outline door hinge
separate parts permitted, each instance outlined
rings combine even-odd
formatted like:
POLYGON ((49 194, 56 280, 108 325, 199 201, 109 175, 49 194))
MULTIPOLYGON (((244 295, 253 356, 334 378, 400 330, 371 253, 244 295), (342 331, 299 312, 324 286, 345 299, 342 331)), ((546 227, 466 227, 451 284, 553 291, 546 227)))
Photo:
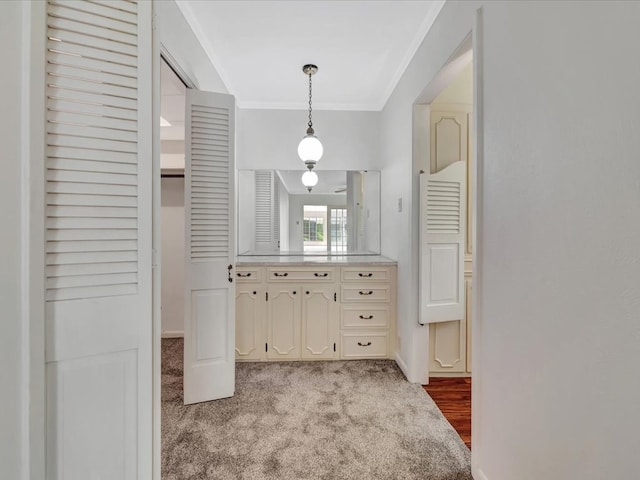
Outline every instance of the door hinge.
POLYGON ((333 347, 333 351, 336 352, 336 344, 334 341, 333 347))
POLYGON ((268 352, 268 343, 265 343, 265 352, 269 353, 268 352))
POLYGON ((334 302, 337 302, 337 294, 338 293, 334 292, 334 302))
POLYGON ((268 292, 265 292, 265 301, 268 301, 269 295, 268 297, 268 292))

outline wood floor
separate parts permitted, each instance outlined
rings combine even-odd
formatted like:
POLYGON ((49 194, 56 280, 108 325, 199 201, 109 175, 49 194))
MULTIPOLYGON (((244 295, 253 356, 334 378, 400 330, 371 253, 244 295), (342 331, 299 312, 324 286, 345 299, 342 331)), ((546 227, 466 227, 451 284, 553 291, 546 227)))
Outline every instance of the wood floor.
POLYGON ((430 378, 429 385, 422 386, 431 397, 440 409, 449 422, 458 433, 469 449, 471 449, 471 378, 430 378))

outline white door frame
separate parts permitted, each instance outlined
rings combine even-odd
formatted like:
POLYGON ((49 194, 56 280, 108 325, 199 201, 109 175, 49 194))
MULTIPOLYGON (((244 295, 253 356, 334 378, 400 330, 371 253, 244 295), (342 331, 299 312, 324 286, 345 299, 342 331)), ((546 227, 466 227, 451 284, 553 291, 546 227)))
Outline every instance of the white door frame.
MULTIPOLYGON (((153 195, 152 202, 152 240, 153 256, 152 293, 153 297, 152 320, 153 337, 152 342, 153 400, 153 480, 160 480, 161 476, 161 348, 162 326, 161 306, 162 294, 162 271, 161 260, 162 256, 161 203, 161 161, 160 126, 159 121, 153 123, 153 162, 152 171, 153 175, 152 188, 153 195)), ((166 62, 174 71, 188 88, 196 88, 195 84, 178 63, 170 52, 160 41, 159 33, 154 26, 152 42, 153 112, 153 119, 160 119, 160 70, 162 61, 166 62)))
MULTIPOLYGON (((474 292, 472 297, 471 314, 473 319, 472 344, 478 345, 482 329, 483 320, 479 314, 481 305, 482 293, 481 279, 483 270, 482 257, 482 209, 484 194, 482 179, 484 166, 483 91, 483 78, 482 7, 475 12, 472 28, 460 45, 470 40, 470 48, 473 53, 473 127, 471 132, 473 145, 472 156, 471 185, 473 185, 472 219, 473 265, 472 279, 474 292)), ((413 121, 413 161, 414 193, 419 190, 418 183, 421 158, 430 158, 429 135, 419 135, 418 132, 430 132, 429 125, 430 104, 440 91, 452 81, 455 73, 446 71, 448 64, 427 83, 424 91, 414 104, 413 121)), ((479 348, 472 348, 473 381, 472 386, 472 442, 474 446, 472 453, 472 472, 481 479, 486 478, 479 468, 479 459, 482 455, 480 437, 482 427, 480 401, 480 395, 476 393, 481 383, 482 370, 479 348)), ((414 356, 415 360, 414 377, 428 380, 429 337, 428 330, 415 344, 414 356)), ((418 232, 420 227, 418 209, 415 209, 412 224, 418 232)), ((416 240, 412 253, 416 256, 419 244, 416 240)), ((450 58, 454 56, 461 47, 457 47, 450 58)), ((414 194, 414 205, 418 197, 414 194)), ((430 167, 430 161, 425 167, 430 167)), ((416 297, 416 303, 420 300, 416 297)))

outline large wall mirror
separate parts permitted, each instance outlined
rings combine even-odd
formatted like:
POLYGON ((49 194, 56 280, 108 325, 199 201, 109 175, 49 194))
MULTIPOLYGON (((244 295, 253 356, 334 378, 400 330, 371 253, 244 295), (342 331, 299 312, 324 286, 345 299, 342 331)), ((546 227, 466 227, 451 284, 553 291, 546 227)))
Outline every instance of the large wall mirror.
POLYGON ((266 170, 239 170, 238 175, 238 255, 371 255, 380 253, 380 171, 317 171, 318 183, 310 191, 302 184, 301 177, 304 171, 266 170))

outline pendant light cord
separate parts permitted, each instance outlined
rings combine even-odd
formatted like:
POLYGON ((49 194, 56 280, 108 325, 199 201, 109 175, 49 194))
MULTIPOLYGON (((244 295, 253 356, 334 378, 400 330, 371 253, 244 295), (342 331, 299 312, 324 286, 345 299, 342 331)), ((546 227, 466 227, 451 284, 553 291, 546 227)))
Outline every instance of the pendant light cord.
POLYGON ((313 74, 309 73, 309 112, 308 119, 309 117, 308 127, 312 129, 312 75, 313 74))

